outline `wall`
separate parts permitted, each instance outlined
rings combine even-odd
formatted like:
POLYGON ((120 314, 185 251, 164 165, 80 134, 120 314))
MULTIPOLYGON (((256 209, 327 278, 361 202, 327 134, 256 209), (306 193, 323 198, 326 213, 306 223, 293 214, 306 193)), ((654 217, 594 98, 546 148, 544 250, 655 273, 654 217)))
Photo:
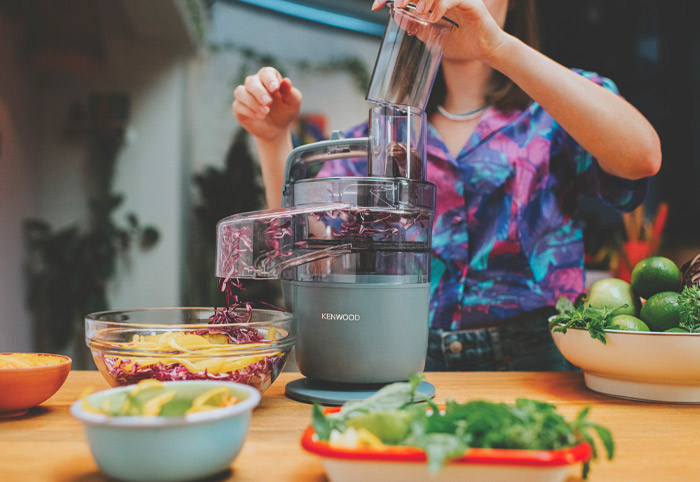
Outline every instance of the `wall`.
POLYGON ((127 93, 131 100, 131 112, 125 144, 119 153, 114 182, 114 191, 123 195, 126 200, 113 217, 116 222, 124 227, 127 212, 134 212, 142 224, 153 224, 162 235, 157 245, 149 251, 131 249, 126 261, 119 264, 119 274, 109 289, 110 307, 116 309, 162 306, 174 306, 179 303, 181 271, 180 263, 183 199, 181 185, 181 175, 184 162, 182 140, 186 61, 159 47, 137 46, 123 38, 108 38, 110 63, 105 74, 82 78, 55 75, 46 79, 40 93, 45 127, 42 139, 42 174, 38 188, 40 213, 58 226, 82 221, 85 214, 85 180, 80 176, 88 159, 87 139, 68 138, 63 134, 71 104, 85 102, 92 91, 114 91, 127 93))
MULTIPOLYGON (((242 5, 215 3, 210 28, 210 42, 217 44, 232 42, 239 46, 249 47, 261 54, 269 54, 284 62, 285 72, 303 93, 302 113, 322 113, 327 116, 329 129, 346 129, 367 119, 369 104, 364 99, 365 92, 358 91, 347 73, 312 75, 294 68, 296 61, 305 60, 312 64, 344 57, 356 57, 362 60, 371 74, 380 39, 298 20, 242 5)), ((218 164, 222 162, 232 136, 238 126, 231 113, 232 92, 240 77, 240 70, 244 58, 235 50, 211 55, 192 64, 190 74, 192 109, 192 169, 197 170, 208 164, 218 164)))
MULTIPOLYGON (((0 17, 0 129, 3 135, 0 156, 0 319, 0 350, 31 350, 31 318, 25 305, 26 291, 21 265, 25 255, 20 226, 26 217, 36 216, 47 220, 57 229, 86 220, 84 166, 89 161, 85 140, 64 135, 71 105, 85 102, 92 91, 124 91, 131 96, 132 110, 126 144, 119 154, 114 188, 127 199, 114 218, 121 223, 127 212, 134 211, 143 223, 157 226, 162 239, 150 252, 132 251, 109 290, 110 305, 113 309, 161 306, 179 306, 184 298, 186 234, 190 228, 192 175, 208 165, 220 166, 238 124, 231 114, 232 93, 243 59, 236 51, 217 54, 185 52, 166 43, 140 37, 119 24, 119 16, 107 11, 103 19, 107 65, 102 73, 85 75, 45 72, 39 74, 22 65, 20 33, 7 20, 0 17)), ((305 59, 311 63, 344 56, 360 57, 371 71, 378 46, 378 39, 306 23, 243 6, 214 3, 209 31, 213 42, 232 41, 291 62, 305 59)), ((291 69, 287 72, 304 94, 302 111, 327 114, 330 128, 345 129, 366 119, 368 105, 347 74, 310 75, 291 69)), ((115 4, 102 2, 101 6, 116 9, 115 4)))
POLYGON ((0 18, 0 126, 3 135, 0 157, 0 308, 0 350, 32 350, 30 313, 25 305, 26 287, 21 265, 26 255, 20 227, 25 218, 33 216, 46 220, 57 230, 73 224, 84 225, 86 214, 85 164, 89 161, 87 136, 65 134, 71 107, 77 103, 85 105, 90 93, 104 91, 126 92, 131 98, 131 113, 126 144, 119 153, 113 191, 124 195, 126 201, 113 218, 124 227, 127 212, 134 212, 143 224, 153 224, 161 234, 160 242, 148 252, 132 249, 126 261, 119 264, 117 277, 109 288, 108 298, 112 308, 175 306, 180 303, 182 273, 181 254, 187 196, 183 189, 183 171, 186 164, 183 140, 187 62, 192 54, 149 39, 138 38, 116 21, 104 17, 106 64, 103 71, 91 75, 53 71, 36 72, 24 65, 22 32, 15 22, 0 18))
POLYGON ((37 124, 36 105, 33 93, 34 79, 13 47, 18 37, 18 30, 5 18, 0 15, 0 102, 0 352, 11 350, 30 350, 32 345, 31 319, 25 307, 26 298, 23 281, 22 254, 23 250, 22 227, 24 219, 35 214, 35 194, 32 188, 35 176, 34 161, 36 150, 31 128, 37 124))

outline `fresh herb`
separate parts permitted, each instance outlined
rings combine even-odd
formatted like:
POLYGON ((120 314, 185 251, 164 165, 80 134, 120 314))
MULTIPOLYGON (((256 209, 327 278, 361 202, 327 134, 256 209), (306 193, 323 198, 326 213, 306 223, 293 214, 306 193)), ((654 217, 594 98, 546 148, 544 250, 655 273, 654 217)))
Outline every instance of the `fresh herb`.
POLYGON ((685 286, 682 291, 678 300, 679 306, 679 317, 680 319, 679 326, 691 333, 700 333, 700 286, 696 285, 692 285, 690 286, 685 286))
POLYGON ((558 312, 551 320, 548 327, 554 332, 559 332, 566 333, 569 328, 576 328, 587 329, 591 337, 600 341, 606 345, 606 337, 605 330, 609 328, 615 315, 619 309, 625 308, 629 305, 626 304, 611 310, 607 308, 599 309, 589 306, 584 303, 575 305, 566 297, 560 297, 555 306, 558 312))
MULTIPOLYGON (((354 402, 344 405, 340 412, 324 415, 320 405, 315 404, 312 414, 312 424, 319 439, 327 441, 341 435, 348 428, 363 429, 370 432, 385 444, 419 447, 427 453, 429 472, 437 472, 451 459, 463 456, 468 448, 524 449, 529 450, 552 450, 568 448, 587 441, 592 448, 593 458, 597 458, 594 433, 602 443, 610 460, 614 455, 614 444, 610 431, 588 419, 589 407, 583 408, 572 422, 565 419, 552 404, 528 399, 517 399, 514 405, 479 400, 463 403, 448 400, 443 411, 431 401, 414 403, 417 384, 413 378, 412 383, 390 384, 365 401, 354 402)), ((583 468, 584 479, 588 475, 589 465, 587 461, 583 468)))

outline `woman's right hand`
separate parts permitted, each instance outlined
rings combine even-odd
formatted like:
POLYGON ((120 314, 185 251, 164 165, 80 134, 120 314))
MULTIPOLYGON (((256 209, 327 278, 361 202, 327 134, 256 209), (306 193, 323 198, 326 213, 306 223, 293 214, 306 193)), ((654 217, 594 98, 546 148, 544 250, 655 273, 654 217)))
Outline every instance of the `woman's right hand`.
POLYGON ((263 67, 256 74, 246 77, 244 84, 236 87, 234 91, 233 114, 243 127, 253 136, 263 140, 274 140, 287 134, 292 123, 299 115, 302 97, 301 91, 292 86, 290 78, 283 78, 277 70, 271 67, 263 67))

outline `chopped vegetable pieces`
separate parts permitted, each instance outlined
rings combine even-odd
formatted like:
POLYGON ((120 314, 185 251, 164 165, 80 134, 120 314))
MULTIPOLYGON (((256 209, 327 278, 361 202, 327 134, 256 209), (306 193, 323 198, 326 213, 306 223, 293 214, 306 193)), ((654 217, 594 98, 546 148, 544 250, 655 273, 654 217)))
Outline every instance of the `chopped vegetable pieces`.
POLYGON ((32 353, 0 353, 0 369, 7 368, 25 368, 51 365, 55 365, 63 362, 67 359, 58 356, 32 353))
POLYGON ((112 416, 154 416, 181 417, 191 413, 203 412, 236 404, 238 400, 226 386, 217 386, 193 398, 180 397, 175 390, 169 389, 161 382, 154 380, 142 380, 131 390, 116 392, 102 400, 100 405, 96 407, 90 401, 90 388, 86 389, 81 396, 82 408, 87 411, 112 416))

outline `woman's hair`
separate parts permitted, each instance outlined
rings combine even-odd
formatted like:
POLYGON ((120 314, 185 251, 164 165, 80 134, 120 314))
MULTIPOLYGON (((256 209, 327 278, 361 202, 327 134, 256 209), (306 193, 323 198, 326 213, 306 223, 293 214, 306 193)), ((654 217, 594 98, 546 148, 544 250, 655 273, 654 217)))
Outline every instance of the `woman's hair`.
MULTIPOLYGON (((514 36, 535 49, 539 49, 539 40, 537 30, 537 19, 535 7, 535 0, 509 0, 510 4, 503 30, 514 36)), ((524 109, 531 101, 530 97, 510 79, 494 69, 486 99, 488 103, 505 112, 516 109, 524 109)), ((435 112, 438 106, 444 102, 446 95, 446 86, 441 67, 437 73, 426 109, 428 117, 435 112)))

